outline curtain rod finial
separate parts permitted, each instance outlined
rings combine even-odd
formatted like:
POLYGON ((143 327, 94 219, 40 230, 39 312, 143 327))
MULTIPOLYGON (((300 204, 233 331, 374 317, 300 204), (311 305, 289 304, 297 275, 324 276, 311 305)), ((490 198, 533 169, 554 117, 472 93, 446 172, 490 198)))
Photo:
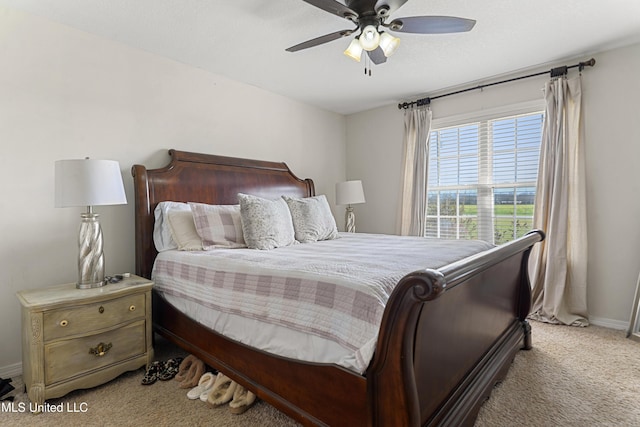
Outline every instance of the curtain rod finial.
POLYGON ((587 66, 591 66, 591 67, 595 65, 596 61, 594 58, 591 58, 591 59, 585 62, 580 64, 582 67, 587 66))
POLYGON ((582 72, 585 66, 591 66, 591 67, 595 65, 596 61, 593 57, 589 60, 584 62, 580 62, 578 65, 579 67, 579 71, 582 72))

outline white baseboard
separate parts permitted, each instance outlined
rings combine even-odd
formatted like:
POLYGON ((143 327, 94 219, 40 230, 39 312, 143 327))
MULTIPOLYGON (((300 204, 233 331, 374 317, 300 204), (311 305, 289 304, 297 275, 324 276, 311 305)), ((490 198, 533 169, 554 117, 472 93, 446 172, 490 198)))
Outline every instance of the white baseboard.
POLYGON ((22 364, 21 362, 1 367, 0 368, 0 378, 12 378, 17 376, 22 375, 22 364))
POLYGON ((589 322, 594 325, 599 326, 605 327, 618 330, 627 330, 629 326, 629 321, 623 321, 605 318, 593 317, 589 316, 589 322))

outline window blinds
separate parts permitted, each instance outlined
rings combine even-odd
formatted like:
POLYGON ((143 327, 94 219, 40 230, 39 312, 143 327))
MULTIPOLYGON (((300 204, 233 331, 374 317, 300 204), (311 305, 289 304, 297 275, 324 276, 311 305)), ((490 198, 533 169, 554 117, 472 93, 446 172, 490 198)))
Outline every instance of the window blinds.
POLYGON ((532 113, 520 114, 467 122, 463 124, 435 129, 430 133, 429 152, 427 220, 425 235, 430 237, 449 238, 480 239, 498 244, 515 239, 531 229, 543 118, 543 112, 537 111, 532 113))

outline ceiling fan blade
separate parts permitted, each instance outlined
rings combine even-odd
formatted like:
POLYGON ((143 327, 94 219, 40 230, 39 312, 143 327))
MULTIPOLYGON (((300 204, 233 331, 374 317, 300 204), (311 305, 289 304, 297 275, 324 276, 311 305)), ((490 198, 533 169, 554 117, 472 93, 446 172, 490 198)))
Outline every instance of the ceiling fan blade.
POLYGON ((317 46, 350 35, 356 31, 354 30, 342 30, 332 33, 328 34, 309 40, 291 47, 287 48, 286 51, 290 52, 294 52, 305 49, 317 46))
POLYGON ((387 57, 386 57, 382 48, 378 47, 376 49, 372 51, 368 51, 367 53, 372 62, 377 65, 383 63, 387 61, 387 57))
POLYGON ((477 21, 470 19, 445 16, 415 16, 395 19, 387 25, 390 30, 399 32, 425 34, 438 34, 464 32, 470 31, 474 26, 477 21))
POLYGON ((378 0, 374 7, 374 9, 378 14, 379 17, 387 17, 393 13, 407 2, 409 0, 378 0), (385 12, 383 13, 380 12, 384 6, 385 12))
POLYGON ((353 21, 358 19, 358 15, 355 11, 341 3, 334 0, 302 0, 323 10, 341 17, 352 20, 353 21))

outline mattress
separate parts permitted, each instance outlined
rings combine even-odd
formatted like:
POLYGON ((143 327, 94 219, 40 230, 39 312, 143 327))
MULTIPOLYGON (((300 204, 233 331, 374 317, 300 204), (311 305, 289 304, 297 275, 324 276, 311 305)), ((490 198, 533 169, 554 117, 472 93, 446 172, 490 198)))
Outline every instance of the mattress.
POLYGON ((377 336, 385 305, 396 284, 406 273, 425 268, 437 268, 490 248, 490 244, 480 241, 448 240, 359 233, 341 233, 337 239, 294 245, 265 251, 250 249, 218 249, 207 251, 168 251, 160 253, 156 259, 152 276, 156 289, 173 305, 191 318, 213 330, 239 342, 278 355, 311 362, 337 364, 358 373, 365 371, 374 353, 377 336))

